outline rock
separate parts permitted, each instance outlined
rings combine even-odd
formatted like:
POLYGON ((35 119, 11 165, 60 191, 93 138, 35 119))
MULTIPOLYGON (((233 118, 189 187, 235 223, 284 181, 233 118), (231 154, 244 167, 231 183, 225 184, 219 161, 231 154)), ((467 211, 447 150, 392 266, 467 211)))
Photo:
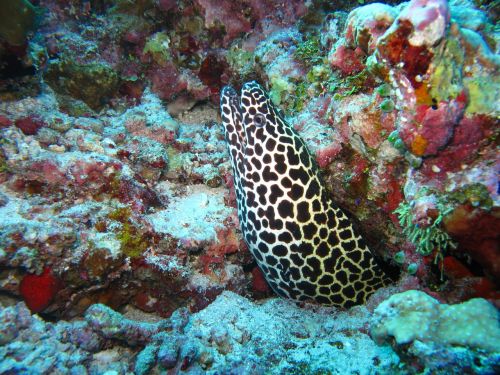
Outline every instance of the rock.
POLYGON ((485 374, 493 370, 495 361, 500 351, 500 333, 496 308, 484 299, 472 299, 464 303, 453 305, 440 304, 437 300, 420 291, 412 290, 396 294, 380 304, 375 310, 371 326, 371 335, 378 343, 389 342, 400 355, 409 355, 428 369, 441 367, 444 363, 447 367, 453 364, 465 369, 471 366, 476 367, 479 373, 485 374), (482 365, 473 365, 474 357, 481 358, 482 365), (467 349, 470 353, 469 357, 461 354, 463 349, 467 349))

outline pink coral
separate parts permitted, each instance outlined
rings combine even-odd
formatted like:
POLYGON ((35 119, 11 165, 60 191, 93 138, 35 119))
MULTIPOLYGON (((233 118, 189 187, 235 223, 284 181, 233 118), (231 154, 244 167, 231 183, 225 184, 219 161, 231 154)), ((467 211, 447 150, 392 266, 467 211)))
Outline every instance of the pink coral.
POLYGON ((390 6, 383 4, 376 3, 354 9, 348 16, 344 39, 339 42, 329 54, 329 60, 331 67, 338 70, 344 75, 351 75, 360 72, 365 66, 363 61, 366 57, 374 52, 378 40, 391 25, 396 17, 396 11, 390 6))
POLYGON ((46 182, 50 185, 57 185, 62 184, 66 182, 66 177, 64 172, 55 164, 49 160, 43 160, 45 161, 35 162, 31 165, 32 170, 42 173, 46 182))
POLYGON ((217 231, 217 242, 208 247, 208 254, 215 254, 222 255, 231 254, 237 252, 239 248, 239 238, 237 235, 234 227, 226 227, 217 231))
POLYGON ((447 0, 413 0, 403 9, 398 18, 399 22, 409 21, 413 27, 413 32, 410 36, 409 41, 411 45, 418 46, 426 45, 427 46, 433 46, 443 38, 445 34, 446 28, 450 20, 450 14, 447 0))
POLYGON ((329 57, 329 61, 332 68, 339 70, 342 74, 347 76, 352 75, 359 72, 364 69, 365 65, 362 61, 365 55, 361 48, 354 48, 348 47, 344 45, 339 45, 329 57))
POLYGON ((202 10, 205 21, 205 26, 209 29, 216 29, 223 26, 225 31, 223 39, 223 45, 228 46, 232 40, 243 34, 257 31, 267 35, 276 29, 289 25, 296 21, 298 18, 306 13, 307 8, 303 1, 292 0, 286 3, 266 0, 252 0, 245 2, 237 2, 230 0, 198 0, 196 1, 202 10))
POLYGON ((396 17, 397 13, 394 8, 385 4, 375 3, 354 9, 348 16, 345 37, 346 45, 352 48, 360 47, 367 55, 372 54, 375 50, 377 41, 392 24, 396 17))
POLYGON ((159 95, 159 97, 166 100, 170 100, 187 88, 187 81, 180 79, 181 76, 174 64, 169 62, 164 65, 166 66, 155 66, 149 70, 148 77, 152 84, 152 90, 159 95))
POLYGON ((152 126, 148 126, 146 117, 140 116, 132 116, 125 121, 125 127, 129 133, 135 136, 140 136, 145 137, 163 144, 168 144, 172 143, 175 139, 177 135, 178 126, 174 119, 167 124, 156 124, 152 126))
POLYGON ((340 153, 342 149, 342 145, 339 143, 333 143, 318 149, 316 152, 316 161, 320 168, 326 168, 340 153))

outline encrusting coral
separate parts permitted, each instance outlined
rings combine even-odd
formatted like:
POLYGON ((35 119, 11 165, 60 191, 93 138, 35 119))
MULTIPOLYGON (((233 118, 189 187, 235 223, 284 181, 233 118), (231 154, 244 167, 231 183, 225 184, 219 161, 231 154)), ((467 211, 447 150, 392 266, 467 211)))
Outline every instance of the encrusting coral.
POLYGON ((498 353, 493 341, 496 328, 492 304, 498 305, 500 280, 498 163, 500 66, 496 2, 464 0, 426 0, 367 2, 224 0, 58 1, 7 0, 0 2, 0 326, 0 372, 36 373, 179 372, 371 373, 498 373, 498 353), (274 296, 244 243, 238 222, 233 175, 220 122, 219 98, 223 86, 239 87, 252 79, 258 81, 310 150, 329 194, 354 223, 395 284, 377 291, 365 306, 345 311, 306 306, 300 308, 280 299, 259 300, 274 296), (372 310, 389 298, 394 308, 383 305, 375 314, 376 326, 391 328, 373 335, 383 346, 377 347, 367 333, 372 310), (424 308, 429 330, 413 330, 414 307, 424 308), (404 344, 401 323, 413 328, 404 344), (482 317, 485 324, 473 321, 471 314, 482 317))

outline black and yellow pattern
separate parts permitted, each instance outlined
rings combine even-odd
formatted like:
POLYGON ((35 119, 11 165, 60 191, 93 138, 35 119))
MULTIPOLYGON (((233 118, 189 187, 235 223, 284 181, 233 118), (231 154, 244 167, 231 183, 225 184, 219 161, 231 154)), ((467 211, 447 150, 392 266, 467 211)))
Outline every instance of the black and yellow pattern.
POLYGON ((234 174, 239 219, 244 238, 263 273, 274 291, 281 296, 302 301, 312 300, 324 304, 348 307, 362 302, 378 288, 385 285, 390 281, 378 266, 361 236, 355 231, 346 215, 334 203, 322 185, 318 169, 314 160, 300 136, 280 115, 261 86, 255 82, 244 83, 240 97, 232 87, 224 87, 221 96, 221 113, 234 174))

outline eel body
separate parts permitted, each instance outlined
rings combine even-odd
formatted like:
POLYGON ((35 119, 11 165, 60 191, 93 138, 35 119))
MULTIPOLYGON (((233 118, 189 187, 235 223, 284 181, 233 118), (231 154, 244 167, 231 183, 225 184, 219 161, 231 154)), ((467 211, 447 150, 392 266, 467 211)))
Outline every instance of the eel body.
POLYGON ((264 89, 256 81, 243 84, 240 96, 232 87, 226 86, 221 93, 221 115, 234 176, 238 215, 244 239, 269 284, 278 295, 300 301, 314 301, 322 304, 346 307, 362 303, 378 288, 387 284, 390 280, 381 270, 364 241, 345 214, 332 200, 321 182, 319 170, 305 143, 274 106, 264 89))

